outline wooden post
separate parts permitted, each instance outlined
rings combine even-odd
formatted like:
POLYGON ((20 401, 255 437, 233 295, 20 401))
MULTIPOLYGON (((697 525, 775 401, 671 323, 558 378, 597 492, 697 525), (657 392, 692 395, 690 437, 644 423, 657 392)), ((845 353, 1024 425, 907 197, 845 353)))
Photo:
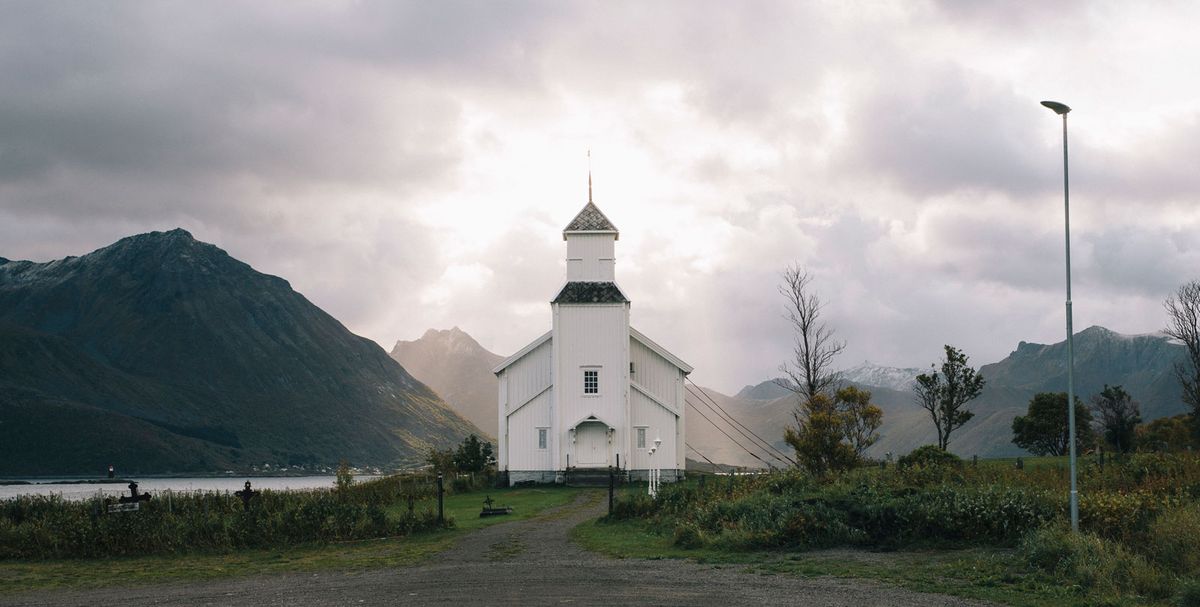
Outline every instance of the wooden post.
POLYGON ((440 471, 437 476, 438 513, 438 519, 439 525, 444 525, 444 496, 443 475, 440 471))
POLYGON ((608 512, 610 516, 613 513, 614 503, 615 474, 613 469, 610 465, 609 469, 608 498, 608 512))

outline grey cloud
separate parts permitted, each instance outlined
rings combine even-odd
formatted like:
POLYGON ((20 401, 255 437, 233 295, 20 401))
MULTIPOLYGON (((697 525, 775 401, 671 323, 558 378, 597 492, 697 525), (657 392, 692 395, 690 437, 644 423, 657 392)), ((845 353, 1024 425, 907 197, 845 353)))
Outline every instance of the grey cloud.
POLYGON ((1045 160, 1053 153, 1041 146, 1046 121, 1045 110, 1038 107, 1037 100, 1024 99, 978 75, 950 65, 933 70, 908 66, 881 79, 875 90, 854 112, 852 143, 841 151, 842 165, 869 176, 884 176, 918 197, 969 189, 1004 191, 1019 196, 1047 190, 1054 184, 1055 166, 1045 160))

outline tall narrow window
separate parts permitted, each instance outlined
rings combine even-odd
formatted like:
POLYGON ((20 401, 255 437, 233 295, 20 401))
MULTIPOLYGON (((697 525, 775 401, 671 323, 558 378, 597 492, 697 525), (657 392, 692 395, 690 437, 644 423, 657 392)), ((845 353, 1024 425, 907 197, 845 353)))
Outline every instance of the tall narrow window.
POLYGON ((638 427, 636 437, 636 447, 640 449, 646 448, 646 432, 647 428, 643 427, 638 427))
POLYGON ((598 379, 598 370, 592 369, 585 369, 583 373, 584 387, 583 394, 598 394, 598 388, 599 384, 598 379))
POLYGON ((548 428, 538 428, 538 449, 545 450, 547 446, 548 428))

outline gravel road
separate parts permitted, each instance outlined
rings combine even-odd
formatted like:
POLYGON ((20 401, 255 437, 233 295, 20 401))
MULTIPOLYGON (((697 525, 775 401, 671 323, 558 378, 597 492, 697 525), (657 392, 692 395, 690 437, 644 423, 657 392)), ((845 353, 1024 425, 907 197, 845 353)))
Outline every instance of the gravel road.
POLYGON ((157 605, 212 606, 476 605, 751 605, 960 607, 989 605, 981 602, 916 592, 868 581, 757 574, 736 566, 715 566, 675 560, 610 559, 584 550, 568 541, 570 528, 603 512, 602 492, 583 493, 570 505, 548 510, 535 519, 494 525, 470 534, 452 548, 423 564, 400 569, 277 575, 87 591, 51 591, 0 598, 0 605, 75 606, 119 605, 129 607, 157 605))

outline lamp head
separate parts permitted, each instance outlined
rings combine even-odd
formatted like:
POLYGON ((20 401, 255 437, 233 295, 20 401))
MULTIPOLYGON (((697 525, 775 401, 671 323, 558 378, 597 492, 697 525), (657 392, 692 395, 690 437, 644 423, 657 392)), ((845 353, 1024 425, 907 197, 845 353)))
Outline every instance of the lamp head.
POLYGON ((656 437, 654 441, 655 449, 658 449, 661 445, 662 441, 661 438, 656 437))
POLYGON ((1052 110, 1059 115, 1064 115, 1072 110, 1071 108, 1065 104, 1054 101, 1042 101, 1040 104, 1052 110))

